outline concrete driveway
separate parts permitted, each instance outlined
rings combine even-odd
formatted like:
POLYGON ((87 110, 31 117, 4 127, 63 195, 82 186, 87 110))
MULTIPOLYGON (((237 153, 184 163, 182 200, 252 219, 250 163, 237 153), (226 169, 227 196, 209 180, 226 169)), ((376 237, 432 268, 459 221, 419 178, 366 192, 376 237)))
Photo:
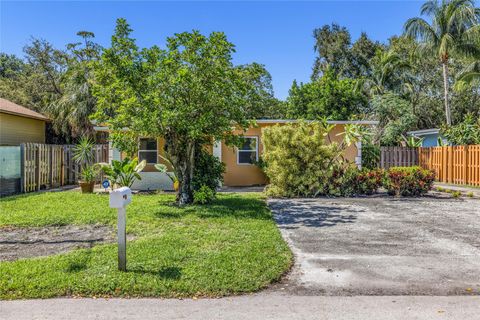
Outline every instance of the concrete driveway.
POLYGON ((273 290, 281 289, 288 294, 303 295, 480 295, 480 199, 449 199, 433 197, 417 198, 394 198, 380 195, 379 197, 338 199, 332 198, 310 199, 271 199, 269 203, 282 234, 291 246, 296 258, 294 269, 285 280, 274 286, 273 290))

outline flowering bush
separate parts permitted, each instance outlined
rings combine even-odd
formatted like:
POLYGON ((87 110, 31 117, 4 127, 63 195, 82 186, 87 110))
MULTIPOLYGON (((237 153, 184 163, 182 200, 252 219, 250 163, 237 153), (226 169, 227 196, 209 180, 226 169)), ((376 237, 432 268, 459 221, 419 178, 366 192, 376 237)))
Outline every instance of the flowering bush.
POLYGON ((384 186, 390 195, 415 196, 425 194, 431 189, 435 178, 435 172, 415 166, 413 167, 393 167, 389 169, 386 175, 384 186))
POLYGON ((384 179, 385 173, 383 169, 376 169, 370 170, 366 169, 360 170, 354 167, 348 167, 343 174, 341 184, 341 193, 343 196, 364 195, 370 195, 375 193, 382 185, 384 179))

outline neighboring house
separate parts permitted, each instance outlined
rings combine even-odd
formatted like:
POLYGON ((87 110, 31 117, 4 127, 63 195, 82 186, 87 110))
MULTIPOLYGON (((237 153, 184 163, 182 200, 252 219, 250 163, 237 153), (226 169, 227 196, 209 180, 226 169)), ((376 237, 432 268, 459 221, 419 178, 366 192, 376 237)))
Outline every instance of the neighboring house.
MULTIPOLYGON (((431 147, 438 146, 438 138, 441 137, 440 133, 440 129, 423 129, 425 130, 420 130, 407 132, 408 135, 411 136, 421 139, 422 139, 422 147, 431 147)), ((447 141, 442 136, 442 140, 446 145, 447 141)))
POLYGON ((41 114, 2 98, 0 98, 0 145, 5 145, 14 146, 29 142, 41 143, 45 143, 45 126, 48 118, 41 114))
MULTIPOLYGON (((296 120, 256 120, 257 126, 251 127, 245 131, 241 130, 234 130, 234 134, 243 135, 245 139, 244 145, 240 148, 228 146, 222 141, 217 141, 214 145, 210 147, 212 154, 225 163, 224 186, 244 186, 263 185, 267 183, 267 179, 265 175, 262 171, 255 163, 263 152, 262 129, 269 126, 278 125, 294 122, 296 120)), ((163 163, 162 157, 164 148, 164 138, 141 138, 139 142, 139 149, 138 154, 139 160, 146 160, 148 164, 141 174, 142 180, 135 183, 133 188, 144 190, 152 190, 161 189, 168 190, 172 189, 172 184, 169 178, 163 173, 158 172, 154 167, 155 163, 163 163)), ((329 121, 330 124, 334 124, 335 126, 326 139, 339 142, 343 139, 340 133, 344 132, 344 128, 346 124, 350 124, 377 125, 378 121, 329 121)), ((349 146, 346 150, 344 155, 345 159, 360 165, 361 161, 361 144, 349 146)), ((121 153, 110 145, 110 160, 114 159, 119 160, 123 157, 121 153)), ((107 127, 96 126, 94 130, 101 131, 108 131, 107 127)))

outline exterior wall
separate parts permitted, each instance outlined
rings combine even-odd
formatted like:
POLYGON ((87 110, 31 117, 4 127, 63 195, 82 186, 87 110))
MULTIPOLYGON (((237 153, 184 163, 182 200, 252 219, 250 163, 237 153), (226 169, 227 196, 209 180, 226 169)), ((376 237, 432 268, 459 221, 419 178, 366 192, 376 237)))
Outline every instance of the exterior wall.
MULTIPOLYGON (((224 186, 242 186, 263 185, 267 183, 267 178, 258 166, 255 165, 237 164, 237 155, 236 148, 227 146, 223 141, 221 154, 222 156, 222 160, 226 165, 226 171, 224 175, 224 186)), ((263 152, 262 129, 277 124, 260 124, 258 127, 249 129, 242 134, 245 136, 254 136, 258 138, 259 145, 258 148, 260 156, 263 152)), ((344 124, 337 124, 330 133, 328 137, 329 141, 341 143, 342 139, 342 136, 337 136, 344 131, 344 124)), ((352 145, 347 148, 344 155, 345 159, 351 162, 354 162, 357 155, 357 147, 352 145)), ((234 133, 241 134, 241 130, 235 130, 234 133)))
MULTIPOLYGON (((220 148, 214 151, 213 145, 208 147, 209 152, 221 157, 222 162, 226 164, 226 171, 224 175, 224 186, 244 186, 263 185, 268 183, 266 176, 258 166, 251 164, 237 164, 237 155, 236 148, 228 146, 222 140, 220 148)), ((161 173, 156 170, 153 164, 148 164, 141 174, 142 180, 136 181, 132 188, 140 190, 172 190, 173 188, 171 181, 165 173, 161 173)), ((240 130, 235 130, 234 133, 258 138, 258 152, 260 156, 263 152, 262 129, 269 126, 276 125, 284 125, 282 124, 273 124, 261 124, 257 127, 251 128, 244 132, 240 130)), ((330 141, 340 143, 343 138, 338 135, 344 131, 344 124, 337 124, 326 139, 330 141)), ((157 152, 158 150, 157 162, 167 164, 169 171, 173 170, 161 157, 164 153, 164 138, 157 138, 157 152)), ((344 158, 353 163, 357 154, 357 146, 352 145, 346 149, 344 158)), ((120 156, 124 158, 125 154, 120 156)))
POLYGON ((41 120, 8 114, 4 113, 0 113, 0 145, 18 145, 22 143, 32 142, 33 143, 45 143, 45 121, 41 120))
POLYGON ((431 134, 423 136, 422 138, 424 139, 422 142, 422 147, 433 147, 438 145, 438 136, 439 136, 436 132, 435 134, 431 134))
POLYGON ((174 190, 172 180, 166 175, 168 174, 155 171, 157 172, 140 172, 141 180, 136 180, 132 186, 132 190, 142 190, 146 191, 151 190, 170 190, 170 191, 174 190))

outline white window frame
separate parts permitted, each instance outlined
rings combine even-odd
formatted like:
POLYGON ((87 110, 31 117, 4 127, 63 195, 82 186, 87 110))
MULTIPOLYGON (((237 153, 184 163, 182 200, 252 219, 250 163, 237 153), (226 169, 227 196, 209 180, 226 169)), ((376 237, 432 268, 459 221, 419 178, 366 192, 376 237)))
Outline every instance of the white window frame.
POLYGON ((243 138, 247 138, 254 139, 256 140, 255 149, 256 150, 245 150, 239 149, 237 146, 236 151, 236 155, 237 165, 241 165, 241 166, 245 165, 247 166, 256 165, 253 163, 240 163, 239 160, 239 156, 240 152, 251 152, 255 151, 256 156, 254 160, 258 162, 259 156, 259 137, 257 136, 243 136, 243 138))
POLYGON ((149 164, 157 164, 158 162, 158 139, 153 138, 141 137, 143 138, 139 138, 138 145, 139 145, 139 149, 137 155, 139 160, 140 158, 140 153, 143 152, 148 152, 155 153, 155 157, 156 161, 155 163, 146 163, 149 164), (154 150, 141 150, 140 147, 141 143, 139 142, 143 139, 154 139, 156 144, 156 149, 154 150))

